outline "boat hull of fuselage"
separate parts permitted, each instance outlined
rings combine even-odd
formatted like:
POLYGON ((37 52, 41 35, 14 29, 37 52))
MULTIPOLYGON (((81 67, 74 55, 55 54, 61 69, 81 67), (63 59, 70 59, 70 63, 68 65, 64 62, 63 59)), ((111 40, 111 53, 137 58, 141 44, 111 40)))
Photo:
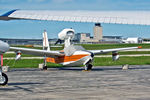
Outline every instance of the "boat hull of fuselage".
POLYGON ((84 65, 84 63, 88 60, 89 62, 90 58, 92 60, 90 56, 86 56, 76 61, 69 62, 59 63, 65 66, 79 66, 84 65))
POLYGON ((59 64, 61 64, 65 66, 77 66, 84 65, 85 62, 88 62, 86 61, 91 59, 92 61, 91 53, 87 52, 77 52, 77 53, 71 56, 65 56, 53 58, 48 58, 46 59, 48 63, 49 62, 59 64))

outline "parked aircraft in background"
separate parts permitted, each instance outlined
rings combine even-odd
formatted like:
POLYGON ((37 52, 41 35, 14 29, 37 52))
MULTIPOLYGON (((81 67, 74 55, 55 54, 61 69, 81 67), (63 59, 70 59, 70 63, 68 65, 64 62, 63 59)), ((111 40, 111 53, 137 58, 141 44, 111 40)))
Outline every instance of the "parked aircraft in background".
POLYGON ((143 39, 142 41, 142 38, 134 37, 136 38, 130 38, 122 39, 122 43, 142 43, 143 39))
POLYGON ((6 74, 2 72, 1 66, 2 68, 3 64, 3 53, 7 52, 9 49, 9 45, 6 43, 2 41, 0 41, 0 60, 1 58, 0 63, 1 63, 0 68, 0 85, 6 85, 8 81, 8 78, 6 74))

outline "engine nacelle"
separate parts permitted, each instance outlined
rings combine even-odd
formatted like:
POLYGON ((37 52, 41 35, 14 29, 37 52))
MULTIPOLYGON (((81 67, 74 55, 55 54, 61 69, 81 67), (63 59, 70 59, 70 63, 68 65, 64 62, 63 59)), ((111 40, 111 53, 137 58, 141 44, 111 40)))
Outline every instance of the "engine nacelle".
POLYGON ((21 51, 17 51, 16 54, 15 60, 20 60, 21 58, 21 51))
POLYGON ((115 61, 119 59, 120 57, 118 52, 112 52, 112 60, 115 61))
POLYGON ((72 39, 74 38, 75 32, 73 29, 65 29, 61 31, 58 35, 58 37, 60 40, 64 40, 69 38, 72 39))

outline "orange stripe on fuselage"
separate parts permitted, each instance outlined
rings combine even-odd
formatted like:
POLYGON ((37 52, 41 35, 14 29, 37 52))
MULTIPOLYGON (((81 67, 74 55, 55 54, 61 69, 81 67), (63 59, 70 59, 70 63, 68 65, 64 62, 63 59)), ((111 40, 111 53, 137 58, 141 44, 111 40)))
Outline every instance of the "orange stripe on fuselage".
POLYGON ((53 58, 48 57, 46 60, 47 62, 56 63, 61 63, 66 62, 77 61, 86 56, 90 56, 88 54, 84 54, 82 55, 76 55, 68 56, 64 56, 53 58))

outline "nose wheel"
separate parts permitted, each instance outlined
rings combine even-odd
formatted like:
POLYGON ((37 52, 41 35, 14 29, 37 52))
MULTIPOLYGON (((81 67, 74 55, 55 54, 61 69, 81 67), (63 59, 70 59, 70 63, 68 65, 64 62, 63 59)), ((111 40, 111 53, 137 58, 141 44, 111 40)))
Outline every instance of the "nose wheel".
POLYGON ((3 72, 0 76, 0 85, 4 86, 5 85, 8 83, 8 78, 6 74, 4 73, 3 72))

